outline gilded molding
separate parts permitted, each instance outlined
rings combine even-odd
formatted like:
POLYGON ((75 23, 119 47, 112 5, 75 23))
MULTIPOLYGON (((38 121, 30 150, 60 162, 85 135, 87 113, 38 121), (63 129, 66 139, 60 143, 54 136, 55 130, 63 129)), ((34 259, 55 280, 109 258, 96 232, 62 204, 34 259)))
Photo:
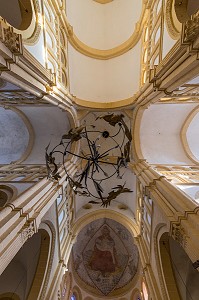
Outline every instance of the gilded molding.
POLYGON ((71 99, 74 104, 87 109, 89 108, 92 109, 114 109, 128 106, 133 105, 137 98, 135 93, 132 97, 124 99, 112 101, 110 102, 103 102, 88 100, 77 98, 76 96, 72 95, 70 95, 71 99))
POLYGON ((184 151, 191 161, 192 161, 196 164, 199 164, 199 161, 195 156, 191 150, 189 146, 189 144, 186 135, 188 129, 191 123, 194 118, 199 112, 199 106, 196 107, 196 108, 191 111, 191 112, 185 120, 183 124, 181 129, 180 136, 184 151))
POLYGON ((25 34, 24 34, 22 30, 21 32, 23 39, 24 44, 29 45, 34 45, 38 41, 41 31, 42 27, 42 23, 41 14, 42 14, 39 2, 38 0, 32 0, 32 8, 35 16, 32 19, 32 24, 29 26, 33 28, 32 32, 30 33, 31 28, 28 29, 25 34))
POLYGON ((91 222, 98 219, 103 218, 109 218, 114 220, 120 223, 126 227, 135 239, 137 237, 139 233, 139 229, 137 224, 130 218, 119 212, 117 212, 113 210, 107 209, 106 211, 102 209, 98 209, 100 210, 95 211, 95 214, 93 214, 93 211, 89 212, 85 215, 76 220, 71 230, 71 236, 75 238, 76 238, 82 228, 91 222))
POLYGON ((167 0, 166 5, 166 23, 167 29, 170 35, 173 39, 178 39, 180 37, 180 33, 177 28, 177 26, 175 26, 175 22, 172 15, 172 8, 174 0, 167 0))
POLYGON ((118 46, 111 49, 103 50, 96 49, 89 46, 82 42, 75 34, 73 30, 73 27, 68 23, 66 19, 65 20, 66 31, 68 40, 72 47, 82 54, 95 59, 104 60, 113 59, 111 58, 117 57, 129 51, 130 50, 137 44, 141 37, 143 29, 143 27, 148 15, 148 9, 146 8, 146 4, 144 4, 142 10, 140 19, 136 24, 134 32, 132 34, 129 39, 118 46))
POLYGON ((94 1, 101 4, 106 4, 111 2, 114 0, 92 0, 94 1))
POLYGON ((55 249, 56 237, 56 231, 54 226, 52 222, 48 220, 44 221, 44 222, 49 228, 51 232, 52 236, 51 237, 51 243, 50 254, 47 267, 47 270, 44 282, 42 289, 41 295, 40 296, 40 300, 44 300, 45 299, 46 293, 50 278, 52 267, 54 256, 55 249))
POLYGON ((185 232, 185 230, 180 223, 173 223, 172 222, 171 227, 170 233, 173 239, 176 240, 185 250, 187 243, 187 236, 185 232))
POLYGON ((160 233, 163 234, 163 232, 167 232, 166 229, 166 224, 164 223, 159 223, 155 228, 153 235, 154 249, 155 261, 156 259, 156 264, 160 286, 162 294, 165 300, 168 300, 168 298, 165 287, 164 282, 163 276, 161 268, 161 260, 159 254, 159 249, 160 233))

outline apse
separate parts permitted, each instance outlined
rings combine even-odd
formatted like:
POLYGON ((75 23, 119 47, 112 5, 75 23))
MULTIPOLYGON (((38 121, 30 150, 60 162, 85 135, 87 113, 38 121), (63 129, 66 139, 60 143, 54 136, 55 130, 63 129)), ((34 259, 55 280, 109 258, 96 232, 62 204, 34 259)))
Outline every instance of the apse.
POLYGON ((137 247, 131 234, 123 225, 111 219, 103 218, 92 222, 87 225, 81 230, 73 247, 70 259, 69 270, 72 276, 72 283, 73 287, 78 286, 82 294, 86 296, 95 295, 96 299, 103 297, 106 297, 114 299, 122 295, 128 294, 130 292, 134 289, 138 281, 139 265, 139 255, 137 247))

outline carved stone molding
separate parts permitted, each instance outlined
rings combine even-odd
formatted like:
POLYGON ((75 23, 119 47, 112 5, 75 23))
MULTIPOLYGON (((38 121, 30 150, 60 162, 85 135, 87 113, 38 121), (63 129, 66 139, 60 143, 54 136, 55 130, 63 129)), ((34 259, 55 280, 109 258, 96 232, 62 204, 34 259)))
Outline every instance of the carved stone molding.
POLYGON ((24 243, 30 238, 37 232, 36 224, 34 220, 32 221, 27 221, 24 226, 23 226, 21 230, 21 234, 22 242, 24 243))
POLYGON ((14 33, 13 28, 9 26, 3 26, 3 24, 4 23, 0 22, 0 39, 9 50, 15 55, 21 55, 23 54, 22 39, 21 35, 14 33))
POLYGON ((187 235, 185 234, 185 230, 181 225, 180 223, 174 223, 171 225, 171 229, 170 234, 174 240, 175 240, 184 248, 186 248, 187 240, 187 235))
POLYGON ((198 37, 199 33, 199 10, 196 14, 192 15, 192 18, 185 23, 183 25, 183 33, 182 40, 183 44, 188 44, 195 40, 198 37))
POLYGON ((173 1, 175 0, 167 0, 166 5, 166 25, 169 33, 173 39, 178 39, 180 35, 180 33, 177 29, 175 25, 175 22, 172 16, 172 11, 173 1))
POLYGON ((166 224, 164 223, 159 223, 156 227, 153 234, 154 247, 154 251, 156 263, 158 273, 158 277, 160 282, 160 284, 162 295, 163 296, 165 300, 168 299, 167 294, 165 288, 163 276, 161 269, 160 258, 159 256, 158 235, 160 231, 163 227, 166 227, 166 224))
POLYGON ((54 226, 52 222, 47 220, 47 221, 43 222, 48 225, 51 231, 52 235, 51 245, 50 256, 49 258, 47 271, 43 287, 42 288, 42 292, 40 298, 40 300, 44 300, 46 296, 46 293, 48 286, 50 278, 51 272, 53 261, 55 249, 56 235, 56 231, 54 226))
POLYGON ((41 31, 42 27, 42 23, 41 14, 42 14, 39 2, 38 0, 34 0, 33 3, 34 10, 35 12, 36 20, 35 24, 35 28, 32 35, 28 38, 24 38, 23 40, 25 44, 29 45, 33 45, 34 44, 38 41, 41 31))

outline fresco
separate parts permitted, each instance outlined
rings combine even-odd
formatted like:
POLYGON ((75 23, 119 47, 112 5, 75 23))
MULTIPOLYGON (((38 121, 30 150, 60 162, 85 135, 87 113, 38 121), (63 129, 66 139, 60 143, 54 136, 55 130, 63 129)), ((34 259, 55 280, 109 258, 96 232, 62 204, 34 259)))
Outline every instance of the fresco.
POLYGON ((86 226, 79 234, 76 242, 73 247, 73 259, 74 269, 79 278, 85 283, 94 289, 97 294, 106 296, 113 292, 122 288, 133 279, 137 271, 139 258, 138 251, 134 243, 131 235, 125 227, 113 220, 104 218, 93 222, 86 226))

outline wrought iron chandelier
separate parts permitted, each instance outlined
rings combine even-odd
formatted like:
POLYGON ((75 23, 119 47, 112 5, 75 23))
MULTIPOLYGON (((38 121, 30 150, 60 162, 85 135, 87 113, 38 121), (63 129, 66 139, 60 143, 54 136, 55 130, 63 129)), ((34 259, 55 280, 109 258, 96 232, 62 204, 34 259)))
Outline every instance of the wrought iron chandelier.
POLYGON ((124 172, 122 175, 122 168, 126 168, 128 163, 130 160, 130 147, 132 139, 131 132, 124 120, 124 114, 108 114, 97 117, 96 120, 101 119, 108 123, 112 127, 114 127, 114 133, 112 134, 107 130, 100 131, 93 125, 88 126, 88 125, 72 128, 68 133, 63 135, 59 144, 57 145, 49 152, 49 144, 46 148, 46 163, 48 174, 48 178, 53 180, 58 181, 60 177, 58 169, 59 169, 59 164, 56 160, 56 155, 61 155, 63 168, 66 174, 66 179, 73 190, 75 194, 92 198, 88 203, 96 204, 100 204, 104 207, 110 206, 111 201, 123 193, 132 192, 129 188, 125 187, 125 183, 116 185, 107 193, 104 192, 104 187, 108 185, 107 180, 111 178, 118 179, 122 179, 124 172), (74 155, 77 159, 77 172, 72 177, 65 163, 69 155, 74 155), (81 141, 81 149, 78 154, 72 153, 71 147, 76 141, 81 141), (101 142, 107 145, 102 151, 101 142), (117 141, 118 135, 120 142, 117 141))

